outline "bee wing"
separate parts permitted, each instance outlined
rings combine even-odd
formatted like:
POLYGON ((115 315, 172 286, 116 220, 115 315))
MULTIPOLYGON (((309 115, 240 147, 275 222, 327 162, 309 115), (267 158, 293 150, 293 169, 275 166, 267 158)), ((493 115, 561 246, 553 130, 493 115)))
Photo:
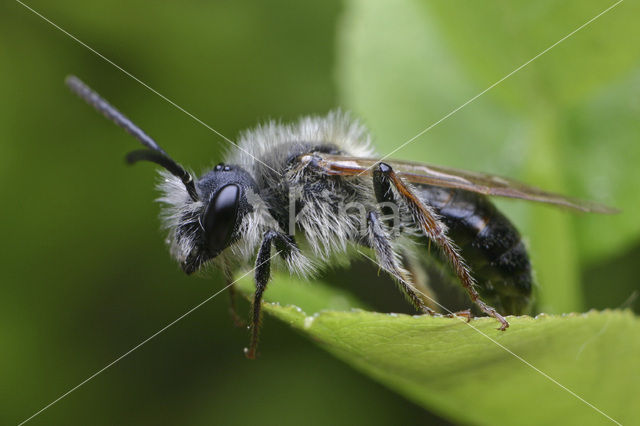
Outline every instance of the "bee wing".
MULTIPOLYGON (((388 162, 399 176, 411 183, 418 184, 460 189, 481 194, 522 199, 556 205, 584 212, 611 214, 619 212, 617 209, 591 202, 547 192, 511 179, 483 173, 468 171, 416 162, 392 160, 388 162)), ((380 159, 321 154, 313 153, 314 162, 329 174, 338 175, 349 175, 372 174, 373 167, 380 159)))

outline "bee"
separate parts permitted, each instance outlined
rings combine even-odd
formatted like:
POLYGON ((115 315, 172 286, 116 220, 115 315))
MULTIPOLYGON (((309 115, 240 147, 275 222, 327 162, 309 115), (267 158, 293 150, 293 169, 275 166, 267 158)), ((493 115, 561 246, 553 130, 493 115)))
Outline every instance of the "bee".
POLYGON ((255 290, 250 317, 251 342, 245 352, 248 358, 256 357, 263 295, 270 278, 272 259, 282 259, 281 264, 292 273, 307 278, 336 259, 357 255, 359 247, 370 251, 381 268, 394 279, 405 296, 418 311, 431 315, 439 315, 420 295, 406 261, 411 255, 426 255, 433 246, 432 257, 440 259, 457 279, 479 311, 496 319, 504 331, 510 325, 503 315, 525 313, 531 304, 533 280, 529 257, 518 230, 491 202, 487 196, 499 196, 541 202, 584 212, 615 213, 613 208, 551 193, 502 177, 407 161, 383 161, 375 157, 370 135, 363 125, 338 110, 323 117, 305 117, 290 126, 271 122, 244 132, 228 153, 224 162, 198 177, 173 160, 153 139, 76 77, 70 75, 65 82, 73 92, 141 142, 145 148, 126 155, 127 163, 152 162, 162 167, 160 184, 163 223, 168 232, 167 242, 171 253, 186 274, 191 274, 211 264, 225 271, 233 301, 233 274, 237 269, 254 265, 255 290))

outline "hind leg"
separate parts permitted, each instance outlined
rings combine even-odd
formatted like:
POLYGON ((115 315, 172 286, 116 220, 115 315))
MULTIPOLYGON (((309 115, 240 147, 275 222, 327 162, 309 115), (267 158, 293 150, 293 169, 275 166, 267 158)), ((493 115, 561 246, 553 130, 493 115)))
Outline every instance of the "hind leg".
POLYGON ((440 220, 431 207, 423 203, 403 181, 396 175, 391 166, 385 163, 379 163, 374 169, 373 177, 374 181, 374 188, 379 187, 376 193, 389 193, 392 184, 409 208, 415 222, 423 231, 427 238, 437 244, 471 299, 483 312, 501 322, 500 330, 505 330, 509 325, 505 318, 494 308, 485 303, 480 297, 475 287, 475 282, 458 249, 446 234, 446 227, 440 220))

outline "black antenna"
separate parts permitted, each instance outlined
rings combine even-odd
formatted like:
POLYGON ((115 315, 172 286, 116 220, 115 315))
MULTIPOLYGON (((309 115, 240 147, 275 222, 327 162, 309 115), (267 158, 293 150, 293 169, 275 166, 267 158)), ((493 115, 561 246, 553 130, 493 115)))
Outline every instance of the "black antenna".
POLYGON ((190 196, 194 201, 198 201, 198 197, 193 178, 183 167, 176 162, 149 136, 129 119, 90 88, 77 77, 70 75, 65 80, 66 85, 78 96, 92 106, 110 120, 140 141, 149 150, 140 150, 129 153, 126 158, 128 163, 131 164, 141 161, 150 161, 163 167, 176 177, 180 178, 187 190, 190 196))
POLYGON ((162 153, 146 149, 131 151, 125 157, 128 164, 134 164, 140 161, 148 161, 159 165, 167 170, 175 176, 181 179, 192 199, 195 201, 199 200, 193 180, 188 172, 174 161, 162 153))

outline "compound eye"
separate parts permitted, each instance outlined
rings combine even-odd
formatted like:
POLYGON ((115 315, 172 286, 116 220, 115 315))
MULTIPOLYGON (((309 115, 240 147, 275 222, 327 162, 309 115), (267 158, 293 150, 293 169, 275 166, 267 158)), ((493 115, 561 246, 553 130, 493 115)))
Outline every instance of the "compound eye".
POLYGON ((229 184, 220 189, 210 202, 204 215, 203 225, 208 246, 211 255, 216 256, 225 248, 229 245, 237 220, 239 202, 240 190, 238 186, 234 184, 229 184))

